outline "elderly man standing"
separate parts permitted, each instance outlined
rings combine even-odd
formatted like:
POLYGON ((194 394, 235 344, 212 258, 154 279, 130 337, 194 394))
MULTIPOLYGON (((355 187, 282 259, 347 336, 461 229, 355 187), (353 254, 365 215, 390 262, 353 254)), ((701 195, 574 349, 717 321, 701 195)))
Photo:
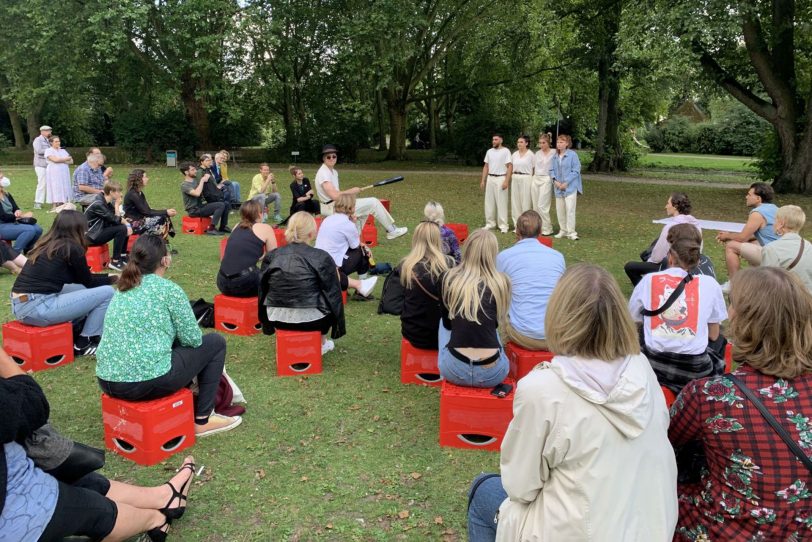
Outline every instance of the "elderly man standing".
POLYGON ((37 185, 35 195, 35 200, 34 209, 41 209, 42 205, 45 201, 46 191, 45 174, 47 163, 44 153, 50 146, 48 139, 52 134, 52 128, 46 125, 40 126, 40 135, 33 140, 32 144, 34 152, 33 164, 37 177, 37 185))
POLYGON ((97 194, 102 193, 104 184, 107 179, 102 168, 104 160, 104 155, 95 153, 92 148, 86 155, 86 161, 76 168, 73 175, 74 201, 84 207, 90 206, 96 198, 97 194))

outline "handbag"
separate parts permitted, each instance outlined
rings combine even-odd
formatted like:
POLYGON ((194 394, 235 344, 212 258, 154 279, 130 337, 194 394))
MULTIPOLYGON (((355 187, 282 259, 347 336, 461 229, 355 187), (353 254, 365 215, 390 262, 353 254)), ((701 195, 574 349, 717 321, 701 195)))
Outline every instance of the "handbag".
POLYGON ((34 217, 23 217, 15 219, 17 224, 26 225, 33 225, 37 224, 37 219, 34 217))
POLYGON ((105 464, 105 454, 104 450, 89 446, 75 441, 69 455, 62 463, 55 468, 44 472, 46 472, 58 480, 67 484, 71 484, 90 473, 102 468, 105 464))

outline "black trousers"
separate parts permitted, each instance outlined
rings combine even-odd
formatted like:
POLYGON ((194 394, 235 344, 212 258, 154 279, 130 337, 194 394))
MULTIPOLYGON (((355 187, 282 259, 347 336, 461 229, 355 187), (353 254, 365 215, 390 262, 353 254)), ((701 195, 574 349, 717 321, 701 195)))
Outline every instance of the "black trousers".
POLYGON ((658 272, 660 269, 661 263, 639 262, 629 262, 624 265, 624 270, 629 278, 633 286, 635 286, 641 281, 643 276, 650 273, 658 272))
POLYGON ((326 335, 335 321, 333 314, 328 314, 321 318, 321 319, 309 322, 295 323, 289 323, 277 321, 272 322, 277 329, 297 331, 319 331, 322 335, 326 335))
POLYGON ((304 211, 313 214, 320 214, 320 206, 319 202, 313 199, 311 199, 304 202, 294 202, 291 206, 290 211, 290 215, 300 211, 304 211))
POLYGON ((226 340, 220 335, 211 333, 203 335, 202 345, 196 348, 186 347, 177 347, 172 350, 171 368, 166 374, 151 380, 140 382, 110 382, 99 379, 100 388, 110 396, 129 401, 147 401, 168 396, 189 385, 194 377, 197 377, 199 390, 198 399, 195 405, 195 420, 207 419, 214 409, 216 393, 224 367, 226 352, 226 340))
POLYGON ((113 529, 117 519, 118 509, 116 504, 111 500, 105 497, 110 487, 110 481, 96 472, 89 474, 70 485, 59 481, 59 494, 53 514, 41 537, 40 542, 61 541, 64 537, 77 535, 88 537, 92 540, 100 540, 108 536, 113 529))
POLYGON ((228 225, 228 208, 226 203, 222 201, 208 203, 199 208, 194 211, 189 213, 189 216, 196 217, 212 217, 212 227, 222 230, 228 225))
POLYGON ((94 246, 99 246, 107 244, 110 240, 114 240, 112 258, 114 260, 120 260, 122 255, 126 252, 127 240, 127 225, 116 225, 107 227, 103 229, 99 233, 90 243, 94 246))
POLYGON ((340 285, 342 290, 347 290, 348 286, 348 275, 356 272, 362 274, 369 270, 368 260, 361 246, 349 250, 345 255, 342 264, 339 268, 340 285))
POLYGON ((226 278, 223 274, 218 272, 216 284, 218 288, 224 295, 242 298, 257 297, 259 294, 259 288, 261 275, 258 267, 253 267, 251 273, 232 278, 226 278))

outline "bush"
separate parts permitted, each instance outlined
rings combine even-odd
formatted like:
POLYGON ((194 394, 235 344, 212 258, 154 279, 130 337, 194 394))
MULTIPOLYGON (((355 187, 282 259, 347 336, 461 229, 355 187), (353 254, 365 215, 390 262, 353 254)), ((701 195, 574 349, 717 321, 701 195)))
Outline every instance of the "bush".
POLYGON ((468 165, 481 165, 486 152, 491 146, 491 138, 494 133, 501 133, 506 139, 506 143, 510 141, 510 135, 521 133, 522 126, 515 120, 505 120, 492 118, 486 113, 477 111, 457 122, 454 128, 454 143, 452 151, 468 165))
POLYGON ((193 158, 196 140, 194 131, 190 128, 182 110, 177 110, 160 113, 146 113, 133 110, 121 114, 112 120, 113 131, 118 146, 132 153, 138 162, 160 160, 167 149, 178 150, 178 157, 179 161, 193 158))

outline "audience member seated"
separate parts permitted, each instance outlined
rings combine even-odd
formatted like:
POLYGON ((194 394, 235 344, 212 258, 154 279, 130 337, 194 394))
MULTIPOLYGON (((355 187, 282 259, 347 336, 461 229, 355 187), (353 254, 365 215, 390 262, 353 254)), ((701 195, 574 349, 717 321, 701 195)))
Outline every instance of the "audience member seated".
POLYGON ((361 280, 349 278, 350 274, 354 273, 365 274, 369 269, 369 260, 368 249, 360 243, 360 235, 356 227, 356 219, 355 212, 356 196, 349 194, 341 194, 334 203, 334 213, 324 219, 318 231, 315 247, 329 253, 338 268, 342 290, 347 290, 350 286, 363 298, 369 297, 377 281, 377 277, 372 277, 361 280))
POLYGON ((199 160, 199 166, 197 169, 196 180, 201 180, 205 175, 208 181, 203 185, 202 196, 206 203, 213 203, 220 202, 225 203, 226 214, 230 213, 232 198, 232 194, 230 190, 215 171, 214 162, 210 154, 202 154, 199 160))
POLYGON ((423 221, 415 228, 411 244, 411 251, 401 263, 400 280, 404 288, 403 309, 401 315, 401 333, 414 347, 429 350, 438 350, 438 327, 442 314, 440 303, 440 277, 454 265, 454 259, 444 254, 440 226, 432 221, 423 221))
POLYGON ((315 198, 315 194, 310 184, 309 179, 305 177, 302 168, 297 166, 293 166, 288 169, 294 179, 290 186, 292 194, 292 202, 290 210, 291 215, 296 212, 303 211, 313 214, 320 214, 320 204, 315 198))
MULTIPOLYGON (((772 203, 775 194, 771 186, 762 182, 758 182, 751 185, 746 195, 746 205, 751 209, 746 223, 741 233, 725 232, 719 232, 716 237, 717 242, 724 243, 726 264, 729 280, 733 277, 740 267, 740 257, 753 266, 761 265, 762 248, 775 240, 779 237, 774 230, 774 223, 778 207, 772 203)), ((730 288, 730 281, 722 285, 723 292, 728 293, 730 288)))
POLYGON ((498 270, 509 277, 511 285, 511 300, 508 319, 503 332, 503 339, 530 350, 547 350, 544 322, 548 301, 558 281, 566 269, 564 257, 557 251, 539 242, 538 238, 541 233, 541 217, 536 211, 530 210, 520 215, 516 221, 516 233, 517 243, 499 254, 496 261, 498 270))
POLYGON ((260 270, 256 265, 265 252, 270 252, 277 247, 275 235, 271 226, 262 223, 263 208, 257 200, 248 200, 242 204, 240 209, 241 219, 239 224, 232 232, 228 240, 216 281, 218 289, 227 296, 247 298, 259 296, 260 270))
POLYGON ((249 194, 249 200, 255 200, 259 202, 267 214, 268 207, 272 201, 274 205, 274 215, 273 220, 276 222, 282 222, 281 211, 281 195, 278 191, 274 175, 270 170, 268 163, 261 163, 259 167, 259 173, 252 178, 251 188, 249 194))
POLYGON ((190 217, 211 217, 212 221, 208 229, 205 233, 209 235, 221 235, 228 231, 228 210, 224 201, 205 202, 202 196, 205 185, 209 180, 211 174, 203 174, 200 179, 196 179, 197 169, 191 162, 184 162, 179 168, 184 177, 181 187, 185 210, 190 217))
POLYGON ((310 246, 316 237, 316 223, 311 214, 302 211, 290 216, 285 234, 286 245, 268 253, 263 264, 264 271, 261 278, 259 318, 263 325, 263 332, 270 335, 277 329, 303 331, 319 331, 322 336, 322 355, 334 349, 334 340, 346 334, 343 304, 339 276, 333 260, 327 252, 310 246), (331 340, 326 336, 332 327, 331 340))
POLYGON ((626 262, 624 269, 633 286, 637 285, 645 274, 661 271, 667 266, 666 260, 669 249, 669 245, 667 240, 668 232, 672 226, 680 224, 690 224, 694 226, 701 232, 701 228, 697 219, 691 215, 692 205, 686 194, 681 192, 673 192, 668 199, 665 208, 667 215, 671 218, 671 222, 663 226, 659 236, 650 247, 640 254, 642 262, 626 262))
POLYGON ((215 398, 225 362, 226 340, 216 333, 202 334, 185 293, 179 286, 163 277, 172 262, 165 241, 158 236, 147 234, 139 237, 133 246, 129 261, 118 282, 118 291, 111 301, 105 322, 106 328, 97 352, 96 374, 101 389, 110 396, 129 401, 148 401, 170 395, 189 385, 196 377, 199 391, 195 406, 195 431, 197 436, 205 436, 230 430, 240 425, 242 419, 213 413, 215 398))
POLYGON ((15 275, 20 273, 27 260, 25 256, 21 255, 12 248, 7 243, 0 241, 0 265, 10 271, 15 275))
POLYGON ((103 167, 104 157, 100 152, 96 153, 91 149, 86 155, 86 161, 75 168, 73 175, 73 188, 74 194, 73 198, 75 202, 85 208, 91 205, 96 200, 96 195, 102 193, 105 182, 109 179, 105 176, 103 167))
POLYGON ((108 266, 113 270, 122 271, 125 262, 124 257, 127 250, 128 237, 132 232, 130 224, 121 215, 122 191, 120 184, 115 181, 108 181, 104 186, 102 193, 95 195, 95 199, 85 212, 88 224, 87 238, 90 246, 102 246, 113 240, 112 258, 108 266))
POLYGON ((645 275, 633 291, 629 303, 629 310, 633 319, 643 325, 643 351, 649 359, 660 383, 677 393, 691 380, 722 373, 724 369, 724 351, 726 342, 720 333, 720 325, 728 316, 719 282, 706 275, 695 275, 690 272, 698 262, 701 243, 701 233, 689 223, 672 227, 668 239, 670 246, 668 257, 669 268, 664 271, 645 275))
POLYGON ((81 331, 74 338, 74 347, 77 355, 90 355, 96 352, 102 332, 105 314, 115 290, 110 286, 117 277, 90 273, 85 254, 87 247, 87 221, 84 215, 77 211, 68 210, 58 213, 50 229, 39 241, 29 253, 28 260, 12 286, 12 314, 23 324, 44 327, 66 322, 84 321, 81 331))
POLYGON ((509 364, 501 345, 497 326, 506 322, 510 301, 511 290, 509 277, 496 270, 496 258, 498 250, 498 241, 492 233, 484 229, 478 229, 471 234, 466 242, 461 264, 445 273, 440 284, 442 320, 439 326, 438 341, 438 366, 441 376, 452 384, 474 387, 492 387, 502 382, 508 374, 509 364))
POLYGON ((689 445, 702 447, 706 461, 683 461, 680 453, 679 518, 674 540, 684 542, 699 540, 768 540, 773 541, 810 540, 812 528, 808 519, 812 496, 808 489, 809 471, 733 379, 752 392, 804 456, 809 456, 810 438, 808 421, 812 415, 812 298, 796 276, 778 267, 761 267, 741 270, 731 279, 729 332, 733 345, 733 360, 740 364, 732 374, 696 380, 685 386, 673 406, 669 437, 677 451, 689 445))
POLYGON ((775 267, 781 267, 790 271, 797 276, 808 290, 812 293, 812 243, 801 238, 799 233, 805 224, 805 214, 800 207, 793 205, 787 205, 779 208, 777 212, 774 227, 776 234, 782 237, 762 248, 762 266, 775 267))
POLYGON ((221 150, 215 154, 214 161, 211 165, 211 171, 217 184, 222 185, 225 198, 225 201, 229 204, 231 208, 238 207, 241 202, 241 187, 239 183, 235 181, 231 181, 228 175, 227 162, 230 154, 225 150, 221 150))
POLYGON ((0 349, 0 407, 4 413, 0 428, 0 441, 4 449, 0 461, 0 530, 4 540, 26 541, 30 540, 55 541, 71 536, 86 536, 93 540, 125 540, 145 531, 152 542, 163 542, 171 520, 180 518, 186 510, 188 493, 195 473, 194 459, 189 455, 177 473, 168 483, 154 487, 140 487, 109 480, 94 471, 70 484, 58 480, 35 465, 20 443, 48 421, 50 407, 43 391, 34 379, 24 373, 4 350, 0 349))
POLYGON ((149 234, 159 235, 166 240, 170 235, 175 236, 171 220, 178 212, 174 209, 157 210, 150 207, 143 191, 150 180, 143 169, 135 169, 128 175, 128 190, 124 197, 123 204, 125 217, 131 224, 133 233, 138 235, 149 234))
POLYGON ((10 181, 0 169, 0 239, 11 241, 15 241, 14 248, 17 253, 25 253, 33 246, 43 233, 41 226, 37 225, 32 212, 25 212, 21 211, 11 194, 5 190, 10 186, 10 181))
POLYGON ((433 222, 439 225, 442 239, 443 248, 443 252, 454 259, 454 264, 459 264, 461 260, 461 254, 459 241, 454 231, 445 225, 445 220, 444 209, 440 203, 433 201, 429 201, 424 208, 424 216, 426 220, 433 222))
POLYGON ((661 390, 645 357, 640 352, 633 325, 616 281, 601 267, 579 263, 564 274, 550 299, 546 319, 548 343, 557 356, 519 381, 513 404, 514 415, 501 446, 500 475, 480 475, 472 484, 468 520, 468 534, 470 542, 535 540, 670 541, 677 521, 676 464, 667 436, 669 418, 661 390))

